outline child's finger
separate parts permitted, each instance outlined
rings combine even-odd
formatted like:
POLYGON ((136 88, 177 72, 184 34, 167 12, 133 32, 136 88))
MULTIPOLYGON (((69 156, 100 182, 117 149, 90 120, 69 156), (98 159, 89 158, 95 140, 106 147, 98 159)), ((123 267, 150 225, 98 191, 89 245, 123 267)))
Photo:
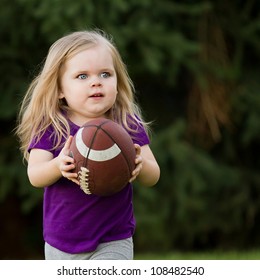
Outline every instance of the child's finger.
MULTIPOLYGON (((67 166, 69 163, 73 164, 74 162, 74 158, 69 155, 65 155, 64 160, 66 163, 67 166)), ((76 168, 74 167, 70 169, 76 168)))
POLYGON ((136 144, 134 144, 135 150, 136 150, 136 154, 139 155, 141 154, 141 149, 140 145, 136 144))
POLYGON ((66 141, 63 149, 65 150, 69 150, 70 147, 72 142, 73 136, 70 135, 66 141))
POLYGON ((78 174, 76 173, 70 173, 69 175, 68 173, 67 179, 68 179, 75 183, 79 185, 79 182, 77 178, 78 178, 78 174))
MULTIPOLYGON (((73 161, 71 164, 67 162, 67 164, 62 166, 62 171, 64 172, 68 172, 74 169, 75 168, 75 164, 74 166, 73 161)), ((67 157, 71 160, 72 160, 74 159, 67 157)))
POLYGON ((66 178, 71 179, 75 179, 79 176, 78 175, 77 173, 73 173, 67 172, 66 175, 67 175, 66 178))

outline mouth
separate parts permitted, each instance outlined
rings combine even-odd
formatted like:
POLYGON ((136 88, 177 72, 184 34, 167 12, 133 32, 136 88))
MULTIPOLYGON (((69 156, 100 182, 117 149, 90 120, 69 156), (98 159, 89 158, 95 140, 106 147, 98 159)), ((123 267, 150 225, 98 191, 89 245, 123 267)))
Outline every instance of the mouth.
POLYGON ((101 93, 96 93, 91 95, 90 94, 90 98, 95 98, 101 97, 105 96, 101 93))

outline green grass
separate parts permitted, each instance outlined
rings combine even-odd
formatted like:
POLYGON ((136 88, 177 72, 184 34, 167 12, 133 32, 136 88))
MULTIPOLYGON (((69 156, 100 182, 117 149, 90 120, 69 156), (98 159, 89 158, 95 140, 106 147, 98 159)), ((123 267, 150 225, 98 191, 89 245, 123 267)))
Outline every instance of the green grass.
POLYGON ((136 260, 260 260, 260 248, 259 250, 243 251, 224 251, 202 252, 178 252, 155 254, 157 253, 150 253, 136 254, 135 257, 136 260))

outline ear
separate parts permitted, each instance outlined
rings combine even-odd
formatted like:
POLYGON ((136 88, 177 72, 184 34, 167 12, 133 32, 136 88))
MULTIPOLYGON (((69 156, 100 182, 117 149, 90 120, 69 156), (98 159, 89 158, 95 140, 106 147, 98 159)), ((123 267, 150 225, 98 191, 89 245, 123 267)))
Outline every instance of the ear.
POLYGON ((63 99, 65 97, 63 93, 63 92, 60 91, 58 97, 59 99, 63 99))

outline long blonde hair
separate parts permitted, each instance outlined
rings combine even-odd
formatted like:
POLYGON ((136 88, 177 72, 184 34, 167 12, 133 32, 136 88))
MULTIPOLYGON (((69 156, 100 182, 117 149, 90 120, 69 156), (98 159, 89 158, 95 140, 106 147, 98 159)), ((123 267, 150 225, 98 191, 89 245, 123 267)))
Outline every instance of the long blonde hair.
POLYGON ((98 31, 78 31, 65 36, 56 41, 50 48, 42 69, 38 76, 33 80, 28 89, 22 102, 18 120, 18 125, 16 131, 21 143, 21 150, 25 159, 29 159, 27 150, 30 143, 33 139, 39 140, 42 134, 52 125, 54 129, 57 144, 54 148, 61 145, 62 138, 67 138, 70 134, 70 129, 68 121, 66 118, 66 113, 69 109, 64 101, 59 99, 61 69, 66 61, 78 53, 84 50, 99 44, 105 44, 111 52, 117 77, 117 88, 118 92, 116 102, 109 111, 107 117, 119 123, 129 130, 133 130, 131 127, 131 122, 140 123, 148 130, 148 124, 143 121, 140 109, 135 101, 134 94, 134 85, 128 74, 126 67, 117 49, 110 38, 104 32, 98 31))

